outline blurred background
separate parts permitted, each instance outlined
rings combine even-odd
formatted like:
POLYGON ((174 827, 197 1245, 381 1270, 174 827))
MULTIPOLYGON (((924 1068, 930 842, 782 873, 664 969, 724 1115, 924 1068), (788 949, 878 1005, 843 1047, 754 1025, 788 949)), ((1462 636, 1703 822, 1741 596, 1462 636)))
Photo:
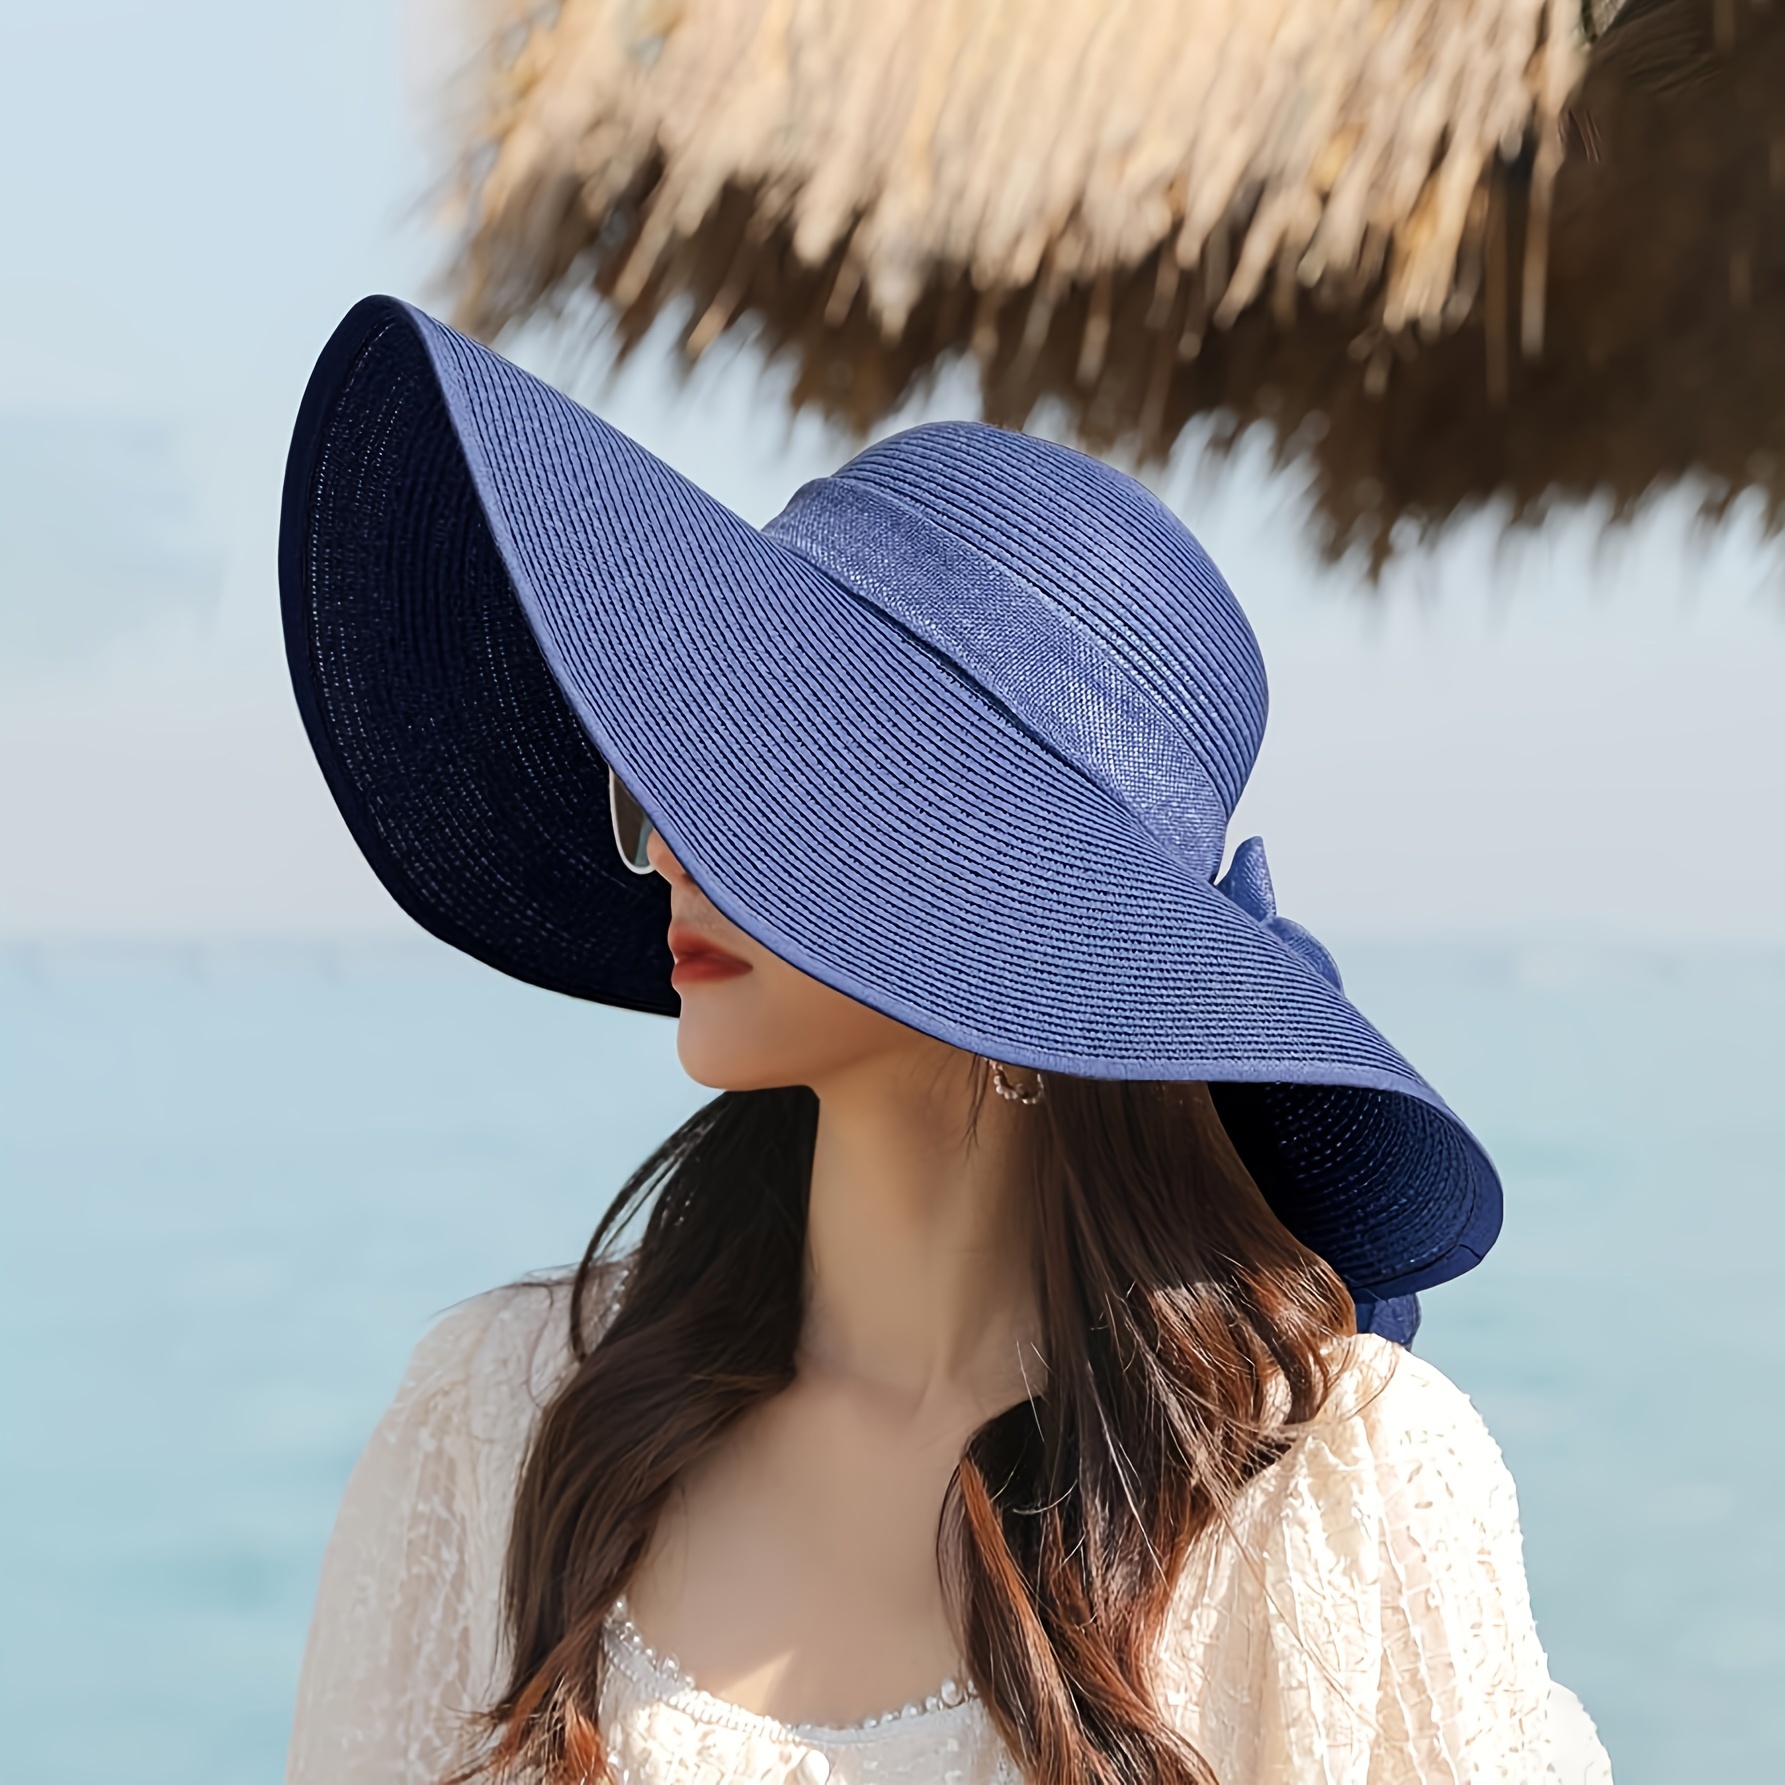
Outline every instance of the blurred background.
MULTIPOLYGON (((439 276, 458 237, 440 182, 463 136, 469 14, 445 0, 96 0, 77 9, 0 0, 0 180, 8 237, 0 275, 0 1685, 16 1775, 42 1785, 276 1779, 316 1569, 345 1474, 426 1322, 464 1294, 573 1257, 623 1172, 695 1102, 664 1023, 574 1005, 501 979, 419 934, 365 869, 328 801, 291 704, 278 641, 274 554, 284 443, 311 361, 343 311, 374 289, 449 308, 439 276)), ((1766 491, 1690 473, 1655 492, 1441 502, 1361 533, 1334 494, 1332 462, 1286 453, 1255 380, 1206 426, 1191 407, 1144 456, 1148 475, 1210 547, 1255 621, 1272 675, 1272 730, 1232 836, 1267 835, 1282 907, 1334 947, 1354 995, 1483 1136, 1507 1178, 1506 1236, 1484 1269, 1428 1296, 1420 1346, 1477 1399, 1519 1478, 1537 1618, 1553 1664, 1598 1718, 1621 1782, 1785 1776, 1785 1525, 1776 1488, 1785 1454, 1767 1396, 1785 1365, 1775 1262, 1785 1241, 1776 1080, 1785 1061, 1785 560, 1763 525, 1766 491)), ((661 287, 630 314, 630 355, 523 307, 502 341, 756 522, 856 449, 847 406, 803 401, 799 353, 763 360, 778 317, 748 306, 689 362, 703 299, 661 287)), ((940 353, 906 371, 869 426, 979 411, 987 386, 969 356, 940 353)), ((1086 427, 1045 380, 1023 398, 1030 426, 1086 427)))

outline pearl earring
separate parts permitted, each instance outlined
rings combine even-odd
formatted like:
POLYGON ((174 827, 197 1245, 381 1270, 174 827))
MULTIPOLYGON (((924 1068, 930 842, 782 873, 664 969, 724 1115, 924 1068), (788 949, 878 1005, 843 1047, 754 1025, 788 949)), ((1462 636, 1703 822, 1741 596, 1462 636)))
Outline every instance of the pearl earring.
POLYGON ((992 1061, 991 1066, 991 1085, 998 1097, 1031 1108, 1042 1100, 1045 1090, 1045 1079, 1037 1071, 1031 1084, 1020 1085, 1012 1081, 1004 1065, 992 1061))

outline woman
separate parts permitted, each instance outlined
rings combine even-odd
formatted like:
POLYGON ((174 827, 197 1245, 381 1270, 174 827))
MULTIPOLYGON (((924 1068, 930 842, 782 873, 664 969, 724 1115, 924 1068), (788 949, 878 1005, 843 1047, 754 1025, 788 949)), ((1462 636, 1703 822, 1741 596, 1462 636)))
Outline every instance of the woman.
POLYGON ((1331 956, 1275 908, 1260 844, 1242 844, 1219 882, 1226 825, 1263 733, 1264 674, 1245 618, 1194 538, 1130 478, 1058 447, 980 427, 923 428, 873 447, 756 532, 568 400, 402 304, 368 299, 345 320, 311 380, 289 468, 281 563, 293 680, 317 754, 353 833, 395 897, 436 935, 533 984, 679 1018, 683 1065, 722 1094, 646 1163, 604 1219, 575 1278, 501 1289, 453 1313, 428 1337, 352 1481, 329 1553, 301 1690, 289 1776, 300 1785, 442 1780, 1194 1782, 1609 1779, 1585 1713, 1549 1679, 1526 1599, 1512 1484, 1468 1401, 1407 1351, 1419 1291, 1478 1263, 1499 1227, 1499 1183, 1473 1137, 1345 998, 1331 956))

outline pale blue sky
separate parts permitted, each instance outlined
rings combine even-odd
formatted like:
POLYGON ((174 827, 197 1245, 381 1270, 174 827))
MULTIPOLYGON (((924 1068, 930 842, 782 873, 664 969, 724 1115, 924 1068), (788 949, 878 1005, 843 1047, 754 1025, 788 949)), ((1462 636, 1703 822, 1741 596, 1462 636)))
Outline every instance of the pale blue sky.
MULTIPOLYGON (((439 245, 419 220, 436 163, 421 97, 453 56, 441 21, 454 0, 123 0, 57 8, 0 0, 0 183, 9 235, 0 275, 0 935, 400 934, 408 927, 355 856, 308 759, 278 658, 273 548, 284 438, 311 361, 342 311, 367 290, 393 289, 426 302, 439 245)), ((1400 565, 1377 593, 1314 563, 1299 525, 1299 494, 1251 457, 1213 478, 1180 464, 1167 491, 1218 558, 1258 627, 1273 677, 1272 733, 1233 834, 1266 833, 1285 911, 1332 937, 1523 935, 1785 942, 1785 562, 1742 515, 1713 536, 1694 526, 1689 497, 1663 502, 1632 531, 1601 540, 1596 520, 1576 514, 1506 543, 1482 520, 1400 565)), ((684 390, 656 354, 585 397, 755 521, 851 450, 816 424, 790 425, 750 354, 726 350, 684 390)), ((964 412, 968 392, 957 379, 934 392, 924 412, 964 412)))

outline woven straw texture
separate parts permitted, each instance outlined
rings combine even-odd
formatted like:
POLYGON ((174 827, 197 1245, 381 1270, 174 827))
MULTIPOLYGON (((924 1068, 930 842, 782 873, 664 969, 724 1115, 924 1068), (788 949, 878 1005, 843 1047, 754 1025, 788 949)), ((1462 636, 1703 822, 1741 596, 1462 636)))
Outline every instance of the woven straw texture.
POLYGON ((1098 1076, 1206 1079, 1266 1195, 1361 1290, 1394 1295, 1469 1268, 1498 1230, 1499 1186, 1480 1149, 1427 1085, 1345 999, 1325 951, 1276 911, 1256 844, 1216 888, 1224 828, 1263 733, 1264 677, 1249 627, 1217 571, 1178 520, 1128 477, 1063 448, 978 426, 923 429, 885 442, 799 497, 769 530, 755 530, 593 416, 474 343, 388 299, 352 312, 319 363, 298 424, 288 478, 281 564, 293 681, 325 774, 366 855, 405 908, 444 939, 530 982, 639 1009, 671 1012, 662 886, 624 873, 606 836, 605 769, 614 765, 715 904, 777 954, 854 997, 953 1044, 1015 1063, 1098 1076))

